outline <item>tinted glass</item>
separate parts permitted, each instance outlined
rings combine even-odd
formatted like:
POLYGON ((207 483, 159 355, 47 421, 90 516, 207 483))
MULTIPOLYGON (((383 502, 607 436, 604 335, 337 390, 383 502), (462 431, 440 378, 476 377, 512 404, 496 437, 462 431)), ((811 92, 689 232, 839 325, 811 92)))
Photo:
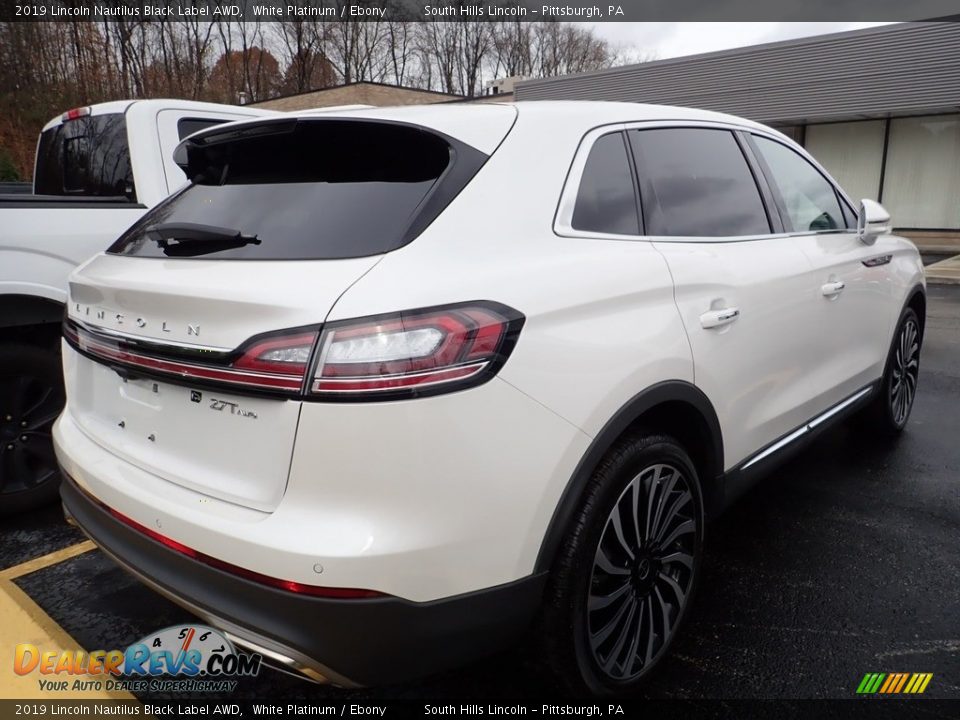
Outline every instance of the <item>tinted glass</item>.
POLYGON ((768 234, 770 227, 758 188, 744 156, 732 134, 723 130, 683 128, 630 131, 630 139, 635 155, 642 193, 650 192, 654 197, 644 197, 644 208, 647 231, 649 235, 708 237, 768 234))
POLYGON ((591 232, 636 235, 640 233, 635 190, 622 133, 613 133, 599 138, 594 144, 587 159, 580 184, 571 224, 574 229, 591 232))
POLYGON ((826 231, 844 228, 846 224, 834 188, 812 164, 793 150, 775 141, 759 136, 753 137, 773 176, 774 181, 783 199, 793 230, 798 232, 815 231, 826 231))
POLYGON ((204 119, 190 118, 182 118, 178 120, 177 128, 178 130, 178 138, 182 140, 192 134, 213 126, 221 124, 227 121, 221 120, 204 119))
POLYGON ((136 197, 127 138, 124 114, 107 114, 70 120, 42 133, 38 147, 35 183, 36 194, 53 195, 72 195, 120 197, 135 201, 136 197))
POLYGON ((846 228, 851 229, 855 229, 857 226, 857 218, 856 214, 850 206, 845 202, 841 201, 841 207, 846 228))
POLYGON ((451 162, 451 148, 443 138, 419 129, 387 123, 332 121, 301 122, 285 130, 210 146, 190 157, 192 184, 148 213, 111 247, 110 252, 149 257, 170 257, 200 254, 225 259, 328 259, 367 256, 386 252, 405 244, 405 233, 451 162), (165 223, 191 223, 232 231, 259 240, 239 247, 172 237, 172 242, 158 242, 156 230, 148 232, 149 227, 165 223))

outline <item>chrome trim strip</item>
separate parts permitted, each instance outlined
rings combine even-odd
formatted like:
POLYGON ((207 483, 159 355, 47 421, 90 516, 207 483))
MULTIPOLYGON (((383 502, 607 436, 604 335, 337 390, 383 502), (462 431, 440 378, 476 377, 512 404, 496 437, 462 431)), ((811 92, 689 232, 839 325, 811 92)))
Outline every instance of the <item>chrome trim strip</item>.
POLYGON ((870 386, 859 391, 806 423, 801 427, 754 456, 740 468, 744 470, 777 452, 804 435, 858 400, 870 393, 873 388, 870 386))
MULTIPOLYGON (((743 132, 765 137, 784 145, 795 151, 816 167, 852 208, 856 206, 828 172, 799 145, 774 129, 747 121, 740 123, 717 120, 667 119, 620 122, 594 128, 584 135, 576 151, 563 188, 553 226, 554 233, 562 237, 671 243, 717 243, 740 242, 821 234, 817 232, 788 232, 753 235, 704 237, 609 234, 577 230, 572 227, 572 217, 582 176, 590 150, 598 138, 606 134, 634 129, 679 128, 704 128, 743 132)), ((855 233, 855 229, 840 228, 825 232, 830 234, 855 233)))
POLYGON ((835 406, 808 423, 808 428, 812 429, 818 426, 844 409, 869 393, 873 387, 867 387, 852 396, 846 400, 835 406))
POLYGON ((331 377, 315 376, 311 385, 311 392, 320 395, 331 393, 358 393, 381 392, 393 390, 412 390, 435 386, 470 379, 486 368, 489 363, 488 361, 479 361, 430 370, 420 371, 414 373, 377 376, 351 376, 331 377), (467 375, 447 378, 421 384, 394 388, 376 388, 345 390, 341 390, 330 388, 319 389, 320 382, 346 385, 355 382, 411 378, 464 368, 469 368, 475 371, 467 375))
POLYGON ((594 144, 602 136, 623 131, 627 126, 623 122, 594 128, 584 135, 576 151, 562 191, 553 227, 555 234, 565 237, 624 240, 633 240, 646 239, 641 236, 622 234, 601 233, 577 230, 571 226, 577 197, 587 159, 594 144))
POLYGON ((156 345, 184 350, 223 353, 230 353, 235 349, 216 346, 207 346, 182 342, 167 341, 150 337, 139 336, 99 326, 91 325, 84 321, 68 316, 69 320, 93 335, 100 335, 111 339, 128 341, 143 346, 156 345))
POLYGON ((756 455, 747 463, 741 469, 746 469, 767 457, 777 452, 805 434, 809 432, 809 425, 804 426, 790 434, 784 438, 770 446, 767 449, 756 455))

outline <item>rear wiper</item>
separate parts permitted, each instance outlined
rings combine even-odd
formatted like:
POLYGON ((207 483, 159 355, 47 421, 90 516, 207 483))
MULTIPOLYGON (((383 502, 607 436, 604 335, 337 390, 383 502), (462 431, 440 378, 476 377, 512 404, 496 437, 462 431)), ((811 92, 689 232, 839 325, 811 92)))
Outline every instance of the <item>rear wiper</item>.
POLYGON ((151 225, 144 230, 145 236, 156 242, 166 256, 194 256, 214 253, 223 250, 233 249, 261 242, 256 235, 244 235, 241 230, 197 223, 180 223, 170 222, 151 225))

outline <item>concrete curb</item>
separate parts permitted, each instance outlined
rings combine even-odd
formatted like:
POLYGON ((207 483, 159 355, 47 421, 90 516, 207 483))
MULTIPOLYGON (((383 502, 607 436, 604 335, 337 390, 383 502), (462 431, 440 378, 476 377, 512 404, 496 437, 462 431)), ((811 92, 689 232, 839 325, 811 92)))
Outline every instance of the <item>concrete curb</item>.
POLYGON ((960 255, 955 256, 927 266, 925 272, 927 282, 931 284, 960 284, 960 255))
POLYGON ((927 283, 930 285, 960 285, 960 277, 936 276, 927 275, 927 283))

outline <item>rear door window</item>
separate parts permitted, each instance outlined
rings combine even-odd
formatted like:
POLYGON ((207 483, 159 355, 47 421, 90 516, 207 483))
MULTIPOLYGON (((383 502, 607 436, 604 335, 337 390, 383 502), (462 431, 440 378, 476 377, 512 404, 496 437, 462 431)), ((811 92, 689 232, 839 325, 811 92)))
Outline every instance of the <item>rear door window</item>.
POLYGON ((135 203, 136 197, 124 114, 119 113, 82 117, 64 122, 42 133, 38 146, 34 186, 36 194, 61 196, 68 195, 121 198, 135 203))
POLYGON ((779 191, 788 216, 795 232, 812 232, 832 231, 846 228, 846 223, 835 189, 817 168, 795 151, 780 143, 754 134, 753 139, 769 169, 774 185, 779 191))
POLYGON ((188 141, 190 185, 153 209, 116 242, 109 252, 146 257, 179 257, 215 254, 218 259, 330 259, 368 256, 387 252, 406 244, 429 224, 481 166, 487 156, 474 148, 419 127, 381 121, 314 120, 255 125, 244 130, 224 131, 224 142, 210 141, 210 135, 188 141), (225 233, 248 238, 243 244, 224 241, 225 233), (193 229, 177 236, 176 227, 201 225, 200 235, 193 229))
POLYGON ((635 188, 622 132, 602 135, 593 145, 588 156, 581 179, 571 223, 575 230, 611 234, 640 235, 640 229, 635 188))
POLYGON ((744 155, 731 132, 719 129, 689 128, 659 128, 629 131, 629 136, 639 176, 647 234, 665 236, 715 237, 769 234, 771 229, 759 189, 744 155))

